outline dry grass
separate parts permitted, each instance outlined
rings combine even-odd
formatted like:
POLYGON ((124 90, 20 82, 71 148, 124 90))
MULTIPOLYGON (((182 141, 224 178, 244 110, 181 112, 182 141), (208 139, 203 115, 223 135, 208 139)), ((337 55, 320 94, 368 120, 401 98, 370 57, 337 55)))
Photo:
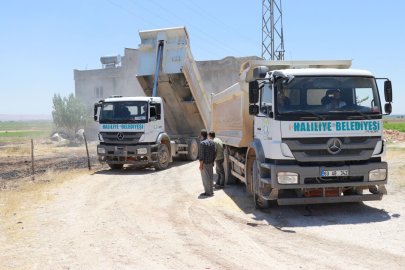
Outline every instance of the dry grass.
POLYGON ((30 155, 31 151, 32 150, 28 147, 16 146, 6 146, 8 147, 4 147, 0 148, 0 156, 17 156, 26 155, 30 155))
POLYGON ((56 171, 52 169, 48 169, 44 174, 36 176, 35 182, 29 178, 21 179, 14 181, 5 181, 4 179, 0 179, 0 224, 4 224, 8 229, 3 231, 5 237, 10 240, 21 236, 21 233, 19 233, 24 225, 19 223, 23 221, 25 225, 29 221, 29 217, 35 215, 29 215, 29 211, 32 211, 39 207, 43 207, 44 204, 53 200, 55 196, 55 189, 57 188, 66 181, 77 178, 82 175, 93 173, 94 172, 87 169, 79 169, 68 171, 56 171))
POLYGON ((388 183, 394 185, 394 190, 390 190, 393 192, 399 192, 405 188, 405 170, 404 172, 405 167, 404 163, 405 157, 405 149, 404 144, 395 144, 397 145, 392 145, 388 147, 387 151, 387 155, 382 159, 388 163, 389 167, 389 173, 388 183))
POLYGON ((30 204, 37 204, 52 199, 48 191, 58 186, 67 180, 74 179, 82 175, 92 173, 87 169, 81 169, 66 171, 56 171, 52 169, 48 169, 44 174, 37 176, 33 182, 28 176, 27 178, 15 181, 5 181, 4 179, 0 179, 0 200, 3 207, 0 214, 6 214, 14 213, 23 207, 28 209, 30 204))

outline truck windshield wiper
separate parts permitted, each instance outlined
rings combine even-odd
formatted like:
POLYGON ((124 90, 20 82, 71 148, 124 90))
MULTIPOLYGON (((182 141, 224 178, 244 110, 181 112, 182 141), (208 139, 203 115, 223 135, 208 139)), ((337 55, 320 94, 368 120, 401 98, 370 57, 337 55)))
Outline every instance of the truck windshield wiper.
MULTIPOLYGON (((331 112, 353 112, 361 114, 361 115, 370 120, 371 120, 371 117, 365 114, 358 110, 338 110, 336 111, 328 111, 331 112)), ((350 117, 349 115, 348 119, 350 117)))
POLYGON ((115 121, 116 120, 110 119, 102 119, 102 122, 105 123, 111 122, 115 123, 119 123, 115 121))
POLYGON ((314 115, 319 118, 323 120, 327 119, 323 116, 317 114, 311 111, 301 110, 297 110, 299 111, 291 111, 283 113, 281 114, 285 114, 300 113, 308 113, 314 115))

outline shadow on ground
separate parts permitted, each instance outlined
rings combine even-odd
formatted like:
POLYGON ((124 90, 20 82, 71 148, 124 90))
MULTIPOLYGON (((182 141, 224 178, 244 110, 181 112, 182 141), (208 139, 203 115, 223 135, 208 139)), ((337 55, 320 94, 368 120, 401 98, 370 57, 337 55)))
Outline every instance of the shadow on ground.
POLYGON ((246 225, 255 226, 263 226, 260 224, 267 223, 281 231, 289 233, 295 233, 295 231, 290 229, 297 227, 324 226, 343 224, 363 224, 368 223, 383 222, 399 216, 398 214, 393 214, 392 217, 383 209, 373 207, 361 202, 349 203, 315 204, 307 205, 313 214, 306 210, 304 205, 279 205, 275 202, 271 203, 269 208, 264 210, 255 209, 252 196, 247 196, 245 190, 247 189, 243 183, 236 185, 229 185, 225 187, 224 191, 236 204, 245 214, 254 215, 253 219, 258 223, 252 222, 246 225))
MULTIPOLYGON (((162 171, 163 170, 158 170, 156 169, 152 166, 143 166, 125 165, 123 169, 116 170, 110 169, 108 165, 104 164, 101 170, 97 171, 94 173, 95 175, 99 174, 110 175, 129 175, 127 174, 136 175, 142 175, 154 173, 162 171)), ((174 161, 169 163, 168 168, 165 170, 169 170, 170 168, 179 167, 186 165, 190 163, 190 161, 183 161, 177 158, 174 158, 174 161)))

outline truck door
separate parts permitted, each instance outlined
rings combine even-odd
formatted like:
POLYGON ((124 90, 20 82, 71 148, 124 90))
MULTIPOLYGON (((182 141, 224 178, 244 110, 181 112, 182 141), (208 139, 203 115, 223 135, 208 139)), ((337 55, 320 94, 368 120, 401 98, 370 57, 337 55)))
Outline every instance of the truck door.
POLYGON ((150 132, 151 133, 158 135, 159 133, 164 132, 164 117, 163 113, 162 104, 158 102, 151 102, 149 108, 149 122, 153 124, 149 127, 151 127, 150 132))
POLYGON ((263 141, 261 142, 271 140, 271 129, 270 131, 271 124, 270 122, 274 120, 270 116, 273 112, 273 93, 271 84, 267 84, 260 90, 259 107, 259 113, 254 119, 254 138, 263 141))

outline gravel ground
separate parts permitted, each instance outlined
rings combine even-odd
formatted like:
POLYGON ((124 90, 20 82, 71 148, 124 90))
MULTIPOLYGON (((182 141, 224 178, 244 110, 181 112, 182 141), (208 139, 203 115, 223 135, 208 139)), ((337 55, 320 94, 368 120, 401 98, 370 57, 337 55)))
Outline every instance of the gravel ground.
POLYGON ((139 169, 128 167, 121 171, 102 170, 66 182, 57 188, 47 191, 54 194, 54 199, 44 203, 24 206, 25 215, 12 216, 0 223, 0 238, 0 268, 5 269, 252 269, 256 268, 267 269, 405 269, 405 206, 402 169, 404 165, 405 151, 389 151, 386 159, 390 165, 390 179, 387 188, 389 194, 381 201, 356 203, 312 205, 313 216, 307 216, 308 212, 301 206, 275 206, 262 212, 253 208, 253 199, 245 195, 244 185, 228 186, 223 190, 216 191, 214 197, 204 198, 198 197, 203 190, 197 162, 173 162, 167 170, 139 169))

